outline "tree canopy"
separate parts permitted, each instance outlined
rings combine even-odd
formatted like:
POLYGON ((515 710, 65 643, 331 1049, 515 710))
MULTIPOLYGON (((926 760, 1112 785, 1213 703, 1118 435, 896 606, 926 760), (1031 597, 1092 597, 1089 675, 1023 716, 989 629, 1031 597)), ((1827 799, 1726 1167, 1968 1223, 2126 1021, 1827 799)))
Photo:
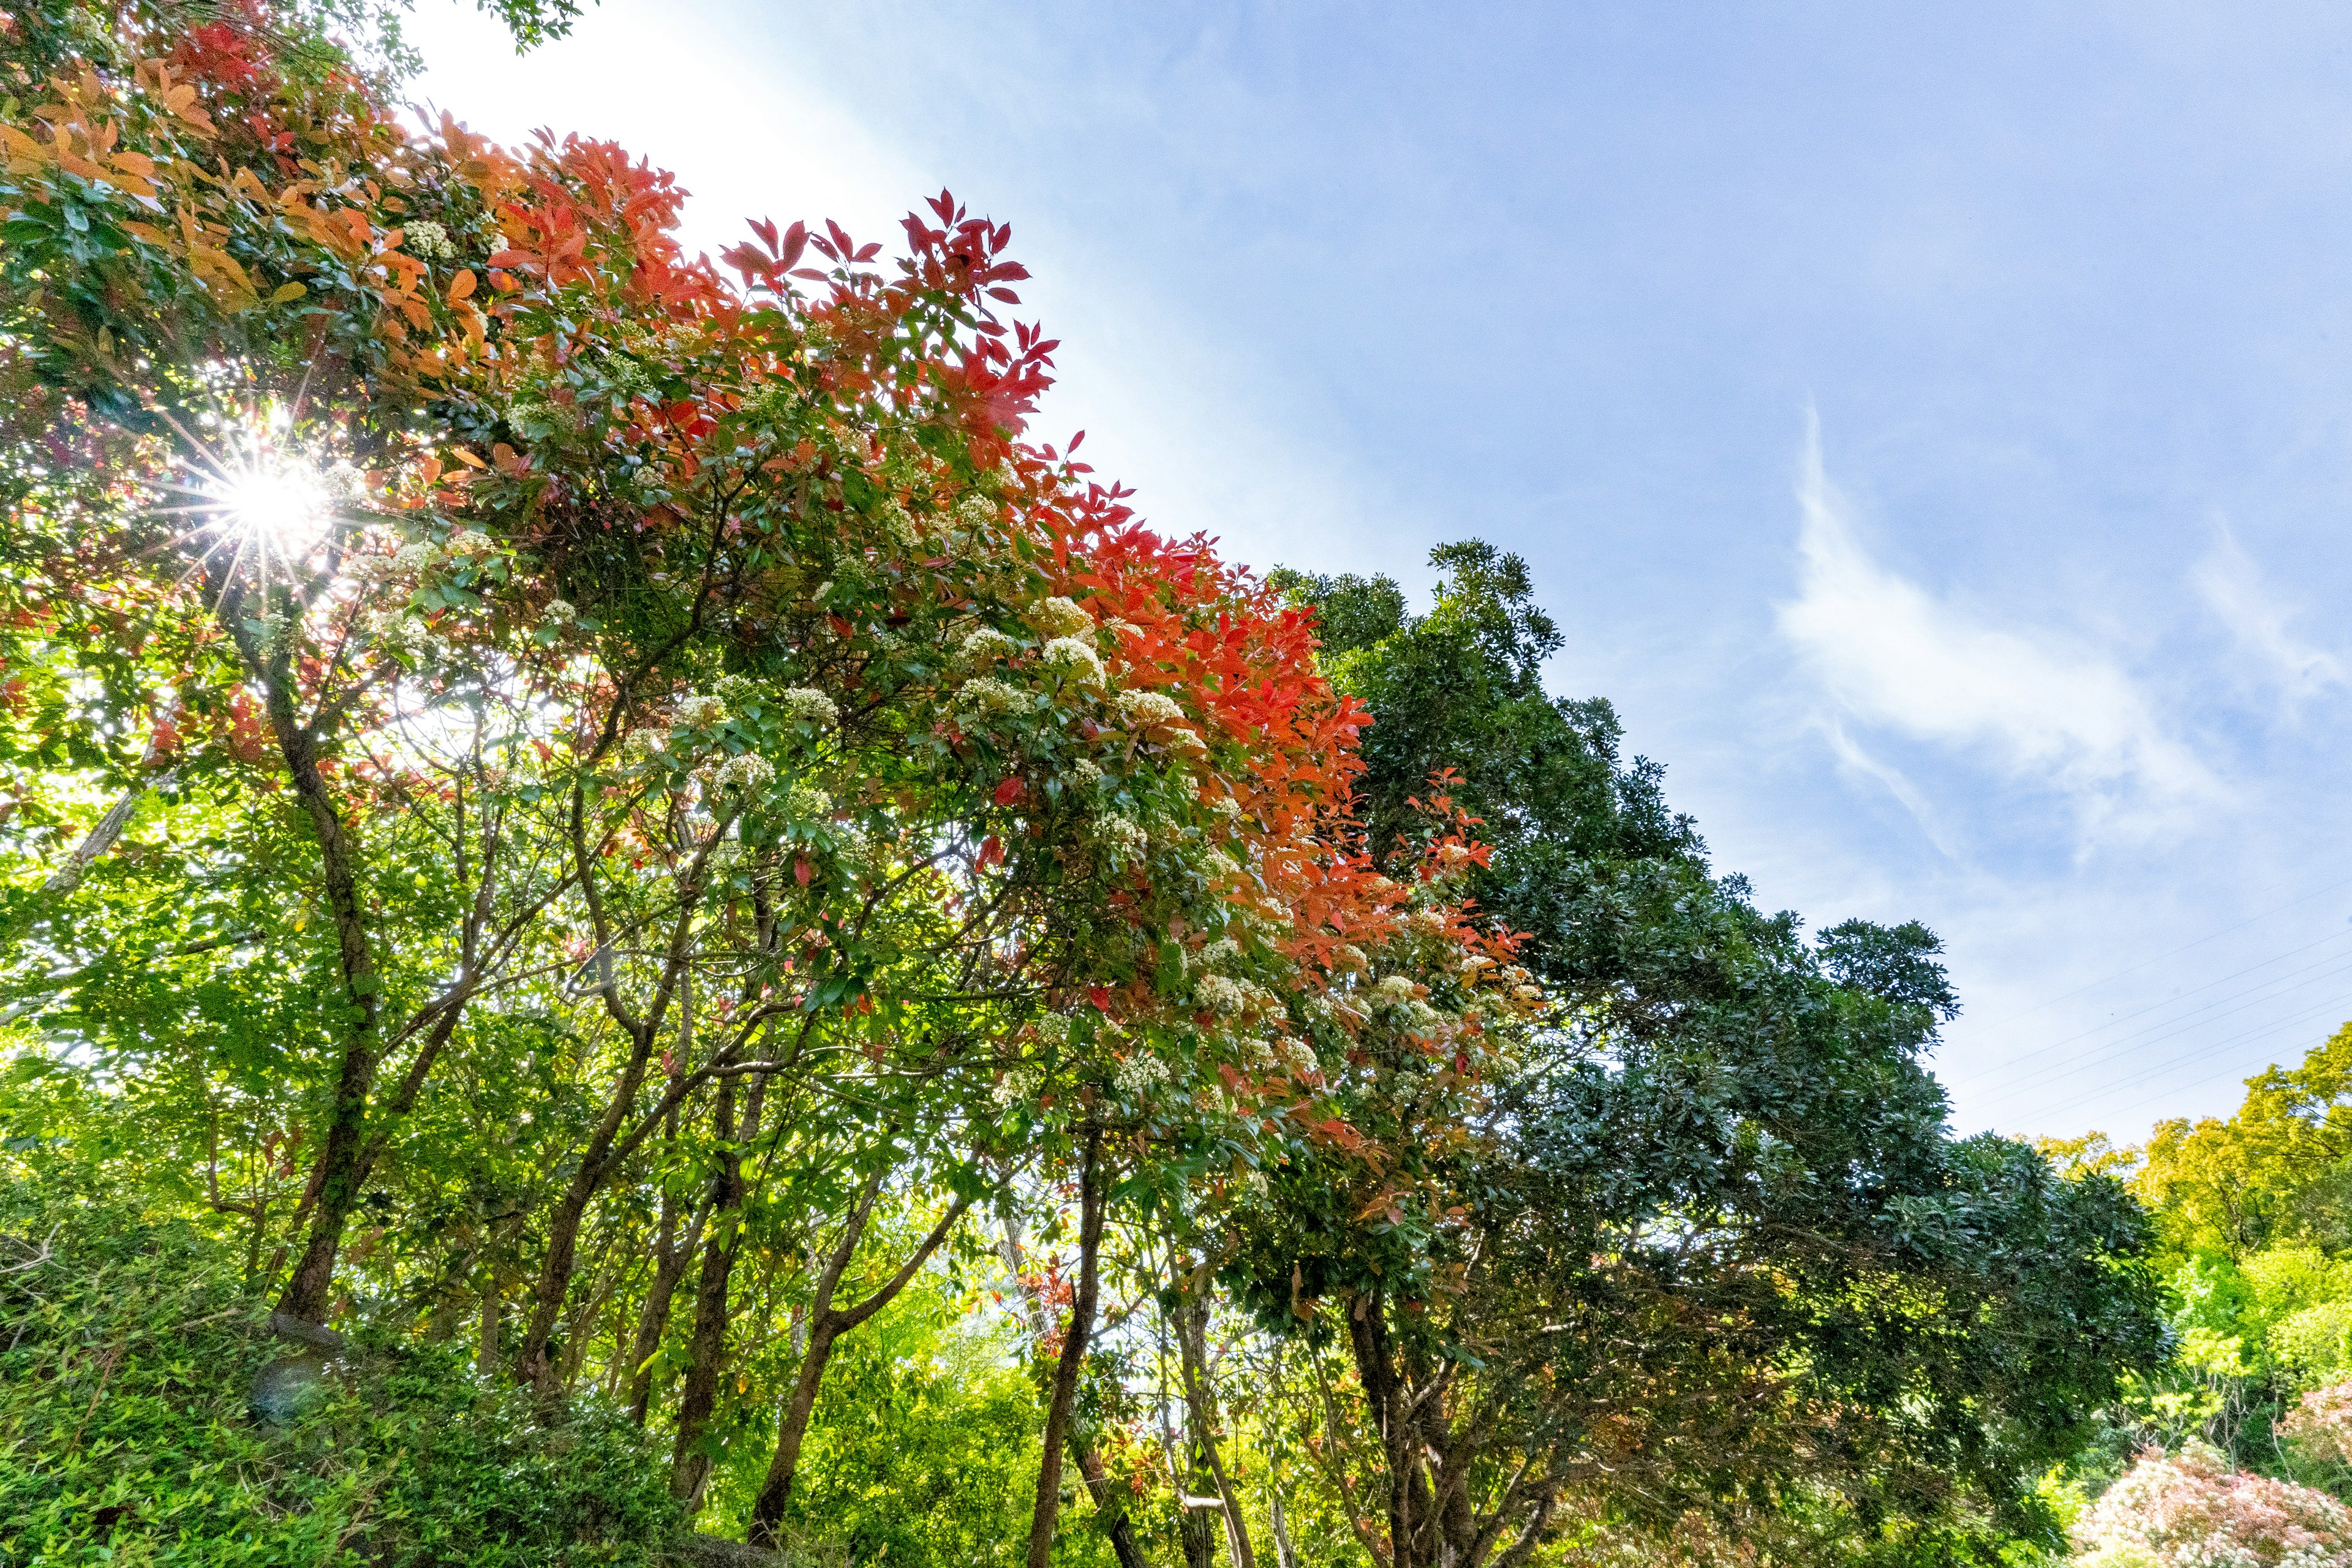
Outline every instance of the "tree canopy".
MULTIPOLYGON (((1545 694, 1557 635, 1515 557, 1453 544, 1428 615, 1384 579, 1263 577, 1145 525, 1130 493, 1034 430, 1059 345, 1018 309, 1011 229, 941 192, 884 243, 763 217, 716 260, 682 250, 677 182, 614 144, 549 133, 519 149, 399 113, 396 33, 357 7, 41 0, 5 17, 0 196, 0 746, 5 1352, 16 1511, 0 1550, 62 1560, 181 1539, 401 1562, 655 1559, 674 1520, 809 1555, 978 1562, 1516 1563, 1738 1542, 1765 1561, 1954 1559, 2040 1531, 2033 1482, 2159 1343, 2138 1211, 2110 1177, 2065 1175, 2021 1144, 1952 1138, 1925 1057, 1954 1004, 1928 931, 1762 915, 1621 743, 1609 707, 1545 694), (60 1316, 44 1280, 147 1258, 134 1301, 60 1316), (75 1402, 110 1410, 103 1453, 134 1453, 173 1403, 204 1414, 141 1467, 100 1462, 75 1402), (490 1470, 510 1525, 436 1521, 490 1470), (365 1476, 423 1444, 407 1504, 384 1512, 365 1476)), ((526 45, 572 12, 509 8, 526 45)))

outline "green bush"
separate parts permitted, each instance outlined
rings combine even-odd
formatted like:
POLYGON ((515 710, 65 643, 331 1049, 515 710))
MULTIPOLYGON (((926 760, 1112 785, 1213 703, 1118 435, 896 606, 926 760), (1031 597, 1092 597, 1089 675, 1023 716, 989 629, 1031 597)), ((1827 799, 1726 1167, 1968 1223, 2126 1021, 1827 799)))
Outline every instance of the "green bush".
POLYGON ((247 1409, 254 1374, 289 1349, 267 1328, 267 1305, 245 1290, 239 1258, 184 1221, 151 1218, 103 1201, 39 1193, 0 1184, 0 1565, 363 1563, 390 1567, 653 1564, 679 1525, 660 1464, 642 1435, 616 1411, 585 1403, 538 1421, 520 1393, 478 1383, 453 1348, 383 1342, 362 1330, 288 1425, 268 1426, 247 1409))

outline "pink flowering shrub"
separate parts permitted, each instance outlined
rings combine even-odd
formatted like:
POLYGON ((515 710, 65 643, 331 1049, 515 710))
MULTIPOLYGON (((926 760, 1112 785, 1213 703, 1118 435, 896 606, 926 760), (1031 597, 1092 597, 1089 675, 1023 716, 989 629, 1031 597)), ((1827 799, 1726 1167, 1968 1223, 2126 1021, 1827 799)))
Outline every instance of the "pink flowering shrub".
POLYGON ((2352 1380, 2305 1393, 2295 1408, 2280 1423, 2279 1430, 2303 1458, 2314 1462, 2352 1465, 2352 1380))
POLYGON ((2352 1511, 2323 1491, 2231 1469, 2221 1454, 2204 1444, 2190 1442, 2176 1457, 2150 1451, 2097 1500, 2074 1525, 2078 1568, 2352 1568, 2352 1511))

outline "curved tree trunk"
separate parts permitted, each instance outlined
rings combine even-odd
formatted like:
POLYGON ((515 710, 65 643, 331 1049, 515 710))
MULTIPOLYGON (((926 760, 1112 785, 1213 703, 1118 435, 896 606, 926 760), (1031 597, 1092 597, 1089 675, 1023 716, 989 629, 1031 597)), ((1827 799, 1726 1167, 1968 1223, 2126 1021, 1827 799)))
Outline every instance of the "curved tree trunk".
POLYGON ((818 1282, 808 1318, 808 1342, 795 1383, 780 1418, 777 1447, 751 1513, 748 1533, 751 1545, 773 1548, 778 1543, 797 1468, 797 1461, 833 1345, 840 1335, 857 1327, 895 1299, 951 1231, 971 1203, 961 1196, 892 1278, 857 1305, 844 1310, 833 1307, 834 1296, 864 1233, 879 1194, 884 1173, 878 1167, 868 1179, 818 1282))
POLYGON ((1068 1329, 1065 1334, 1053 1380, 1026 1559, 1027 1568, 1050 1568, 1052 1543, 1057 1523, 1062 1463, 1077 1381, 1090 1338, 1098 1300, 1097 1264, 1105 1206, 1099 1156, 1101 1135, 1097 1129, 1087 1134, 1081 1171, 1080 1273, 1068 1329))

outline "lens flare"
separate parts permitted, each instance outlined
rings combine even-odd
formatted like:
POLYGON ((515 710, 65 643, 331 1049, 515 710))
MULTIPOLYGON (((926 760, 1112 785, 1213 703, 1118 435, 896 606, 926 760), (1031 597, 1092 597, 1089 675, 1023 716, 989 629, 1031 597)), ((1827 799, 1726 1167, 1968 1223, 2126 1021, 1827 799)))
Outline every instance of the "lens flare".
POLYGON ((219 507, 223 529, 245 536, 284 558, 300 557, 321 540, 333 520, 333 498, 316 467, 265 451, 252 454, 245 463, 226 468, 205 487, 219 507))

